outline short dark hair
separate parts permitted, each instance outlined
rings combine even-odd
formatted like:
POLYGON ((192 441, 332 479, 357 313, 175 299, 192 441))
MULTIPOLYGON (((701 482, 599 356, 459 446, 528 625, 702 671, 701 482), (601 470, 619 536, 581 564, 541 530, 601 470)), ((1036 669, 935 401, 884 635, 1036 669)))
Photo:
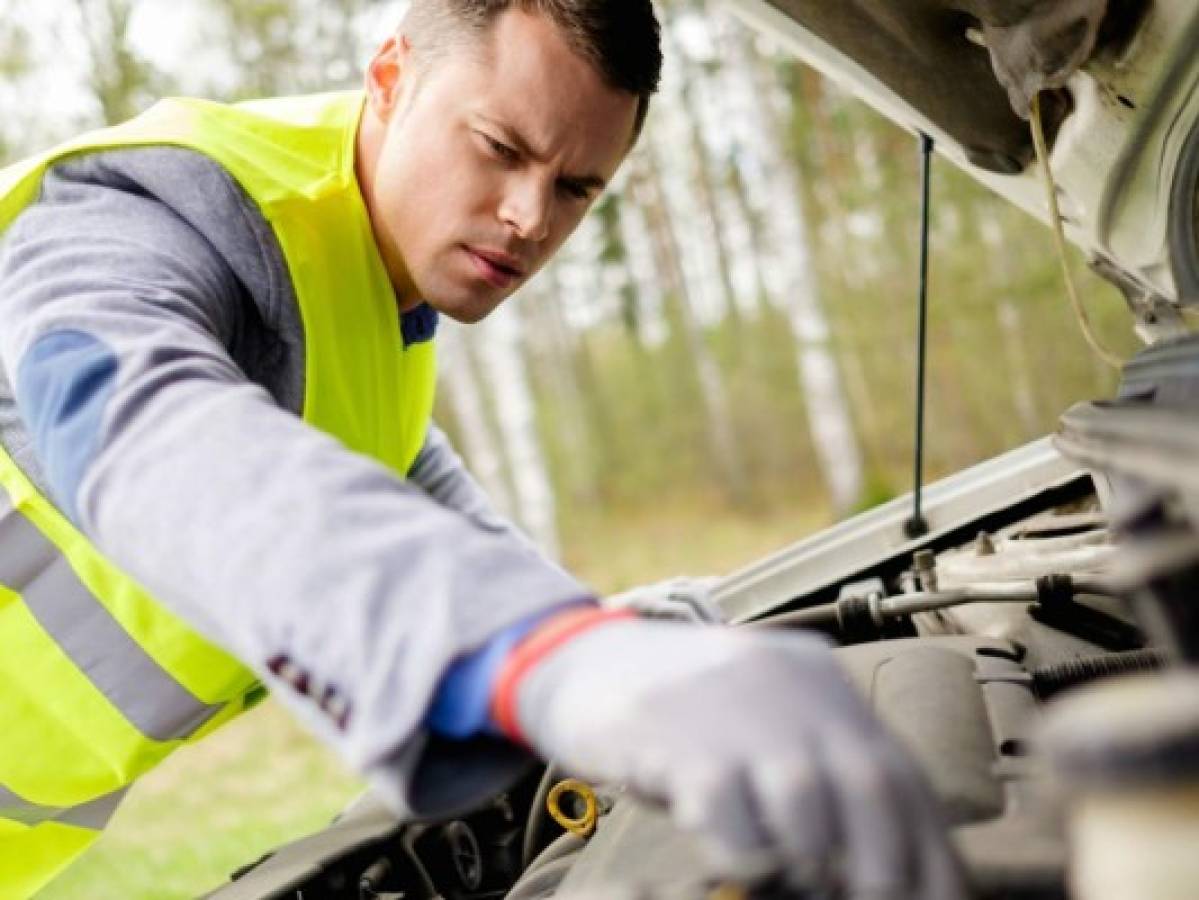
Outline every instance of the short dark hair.
POLYGON ((650 98, 658 89, 662 65, 659 25, 650 0, 412 0, 401 27, 409 37, 417 53, 435 56, 437 51, 467 36, 479 37, 491 26, 498 15, 512 8, 541 15, 553 22, 576 52, 593 64, 610 86, 637 96, 638 104, 633 134, 634 138, 639 134, 648 111, 650 98))

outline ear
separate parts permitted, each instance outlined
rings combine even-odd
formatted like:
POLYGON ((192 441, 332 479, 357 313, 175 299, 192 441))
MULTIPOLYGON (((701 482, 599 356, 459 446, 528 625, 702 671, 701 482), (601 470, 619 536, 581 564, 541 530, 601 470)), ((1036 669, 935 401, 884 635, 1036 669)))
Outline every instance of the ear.
POLYGON ((379 119, 387 122, 398 105, 401 95, 402 77, 408 66, 410 51, 410 42, 402 32, 389 37, 380 47, 367 65, 365 81, 368 106, 379 119))

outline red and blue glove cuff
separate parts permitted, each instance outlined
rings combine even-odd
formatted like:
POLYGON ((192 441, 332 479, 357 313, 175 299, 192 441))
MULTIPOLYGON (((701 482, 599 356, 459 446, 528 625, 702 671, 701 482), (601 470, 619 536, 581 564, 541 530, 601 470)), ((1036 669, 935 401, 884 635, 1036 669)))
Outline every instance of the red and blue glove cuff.
POLYGON ((500 735, 504 733, 491 717, 492 699, 500 672, 516 647, 542 624, 579 612, 599 611, 591 598, 555 606, 538 612, 499 631, 477 649, 456 659, 446 671, 438 685, 424 722, 431 731, 448 738, 463 739, 482 734, 500 735))
POLYGON ((515 646, 505 658, 496 675, 489 717, 501 734, 520 743, 529 744, 519 724, 517 703, 519 688, 526 675, 555 650, 581 634, 607 622, 635 618, 636 614, 630 609, 603 609, 593 606, 563 612, 543 622, 515 646))

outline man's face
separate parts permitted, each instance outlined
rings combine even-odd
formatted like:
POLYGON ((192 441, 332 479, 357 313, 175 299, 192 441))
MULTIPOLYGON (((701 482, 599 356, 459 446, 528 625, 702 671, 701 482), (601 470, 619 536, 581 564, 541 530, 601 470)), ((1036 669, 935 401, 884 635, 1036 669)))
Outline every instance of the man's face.
POLYGON ((596 70, 567 44, 554 25, 545 18, 513 9, 502 13, 483 37, 452 48, 443 57, 414 68, 415 58, 403 36, 384 45, 368 72, 368 102, 359 136, 359 173, 377 241, 403 310, 422 300, 458 321, 473 322, 483 318, 542 266, 572 232, 596 196, 615 173, 631 142, 637 104, 635 95, 609 87, 596 70))

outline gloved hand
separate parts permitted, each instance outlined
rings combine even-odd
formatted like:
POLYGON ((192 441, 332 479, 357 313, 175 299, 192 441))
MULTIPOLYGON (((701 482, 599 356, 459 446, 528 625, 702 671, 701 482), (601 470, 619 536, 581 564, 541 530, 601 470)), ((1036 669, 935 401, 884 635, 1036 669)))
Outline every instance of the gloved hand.
POLYGON ((602 599, 601 604, 606 608, 628 608, 647 618, 674 620, 702 624, 717 624, 725 621, 722 612, 710 596, 712 588, 719 579, 715 576, 690 577, 679 576, 670 579, 629 589, 602 599))
POLYGON ((959 872, 935 803, 917 770, 856 694, 824 641, 810 634, 736 631, 630 619, 595 624, 501 679, 495 703, 497 718, 543 756, 588 779, 625 783, 642 796, 665 803, 677 825, 698 833, 717 875, 748 879, 780 873, 797 887, 836 891, 838 896, 881 898, 955 898, 964 895, 959 872))

